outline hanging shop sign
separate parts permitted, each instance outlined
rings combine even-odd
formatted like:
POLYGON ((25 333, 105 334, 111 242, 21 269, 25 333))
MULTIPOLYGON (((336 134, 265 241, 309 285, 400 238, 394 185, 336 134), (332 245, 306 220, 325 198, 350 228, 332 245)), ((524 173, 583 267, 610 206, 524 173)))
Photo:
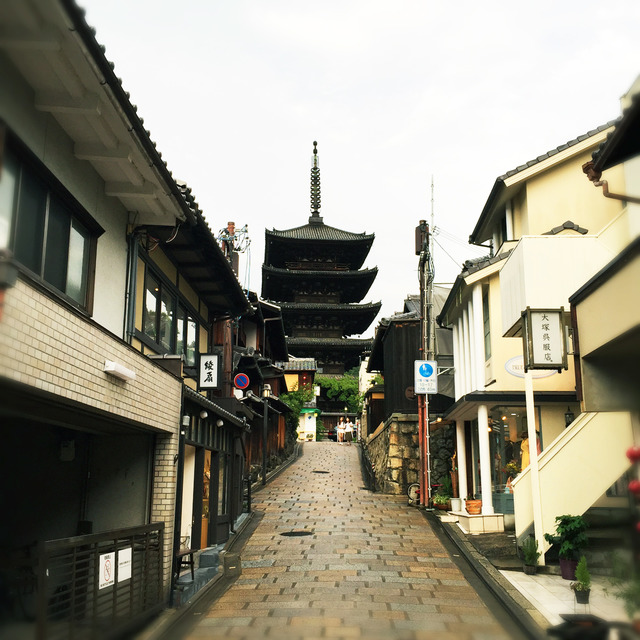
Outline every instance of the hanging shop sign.
POLYGON ((423 360, 416 360, 414 363, 414 390, 415 394, 435 394, 438 392, 437 385, 437 361, 423 360))
POLYGON ((219 381, 220 377, 219 373, 220 361, 220 356, 217 354, 201 354, 200 357, 199 380, 199 389, 213 389, 219 387, 219 381))
POLYGON ((522 313, 523 323, 523 346, 525 371, 537 369, 555 369, 559 371, 568 368, 565 337, 564 314, 564 309, 534 309, 528 308, 522 313))

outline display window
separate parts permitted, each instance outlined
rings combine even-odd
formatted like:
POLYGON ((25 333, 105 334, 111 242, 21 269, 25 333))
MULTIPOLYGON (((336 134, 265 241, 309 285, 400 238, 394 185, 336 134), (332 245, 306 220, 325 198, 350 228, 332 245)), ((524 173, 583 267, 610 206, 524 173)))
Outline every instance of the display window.
MULTIPOLYGON (((490 451, 492 462, 492 483, 494 491, 512 492, 511 483, 523 469, 529 465, 528 432, 526 411, 524 406, 503 406, 491 407, 489 414, 489 429, 490 451)), ((536 406, 536 419, 537 445, 538 453, 542 452, 542 442, 540 424, 540 411, 536 406)))

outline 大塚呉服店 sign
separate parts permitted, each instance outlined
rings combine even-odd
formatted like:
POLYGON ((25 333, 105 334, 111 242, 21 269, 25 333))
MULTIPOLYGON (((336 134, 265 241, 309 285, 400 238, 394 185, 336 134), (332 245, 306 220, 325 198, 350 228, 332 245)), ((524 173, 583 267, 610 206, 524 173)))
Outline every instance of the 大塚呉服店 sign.
POLYGON ((416 394, 433 394, 437 393, 437 361, 421 360, 416 360, 414 363, 414 385, 416 394))
POLYGON ((567 369, 567 362, 564 329, 564 309, 532 309, 528 308, 523 314, 523 340, 525 367, 525 371, 531 369, 567 369))

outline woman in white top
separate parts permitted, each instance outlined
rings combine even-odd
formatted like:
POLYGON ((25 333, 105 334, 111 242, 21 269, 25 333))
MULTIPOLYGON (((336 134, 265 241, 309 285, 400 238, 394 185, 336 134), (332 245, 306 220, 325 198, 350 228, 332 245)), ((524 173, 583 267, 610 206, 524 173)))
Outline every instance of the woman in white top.
POLYGON ((345 426, 344 419, 342 418, 341 417, 336 429, 337 433, 337 439, 338 443, 343 444, 345 435, 345 426))
POLYGON ((353 433, 354 431, 353 424, 350 420, 348 418, 345 427, 345 441, 350 445, 353 439, 353 433))

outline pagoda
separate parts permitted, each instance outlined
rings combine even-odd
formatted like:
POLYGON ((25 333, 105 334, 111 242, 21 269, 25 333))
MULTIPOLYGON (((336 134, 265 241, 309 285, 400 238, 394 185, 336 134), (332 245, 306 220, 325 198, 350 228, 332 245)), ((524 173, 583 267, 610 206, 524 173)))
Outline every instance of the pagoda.
POLYGON ((370 350, 374 340, 349 337, 362 334, 372 324, 380 309, 381 303, 360 303, 374 282, 378 268, 362 269, 363 264, 371 248, 375 234, 353 233, 325 225, 320 214, 320 175, 317 142, 314 142, 311 176, 311 213, 307 224, 286 230, 265 230, 265 256, 262 271, 262 297, 275 303, 281 307, 289 354, 299 358, 314 358, 318 364, 318 372, 327 375, 339 375, 359 364, 362 354, 370 350))

